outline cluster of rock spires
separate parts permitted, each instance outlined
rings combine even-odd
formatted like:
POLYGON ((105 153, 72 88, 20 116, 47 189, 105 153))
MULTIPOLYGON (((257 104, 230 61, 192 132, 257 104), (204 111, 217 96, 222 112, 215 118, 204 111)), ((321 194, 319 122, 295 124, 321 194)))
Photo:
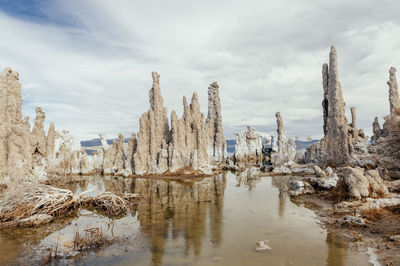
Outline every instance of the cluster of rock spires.
POLYGON ((233 161, 235 165, 241 168, 251 166, 271 166, 275 168, 280 166, 293 164, 296 156, 296 146, 294 140, 286 138, 283 120, 279 112, 276 113, 277 125, 277 138, 274 136, 260 132, 255 131, 255 129, 249 126, 246 130, 242 131, 236 135, 236 140, 235 151, 233 157, 233 161))
POLYGON ((398 85, 396 77, 396 68, 391 67, 389 71, 389 80, 387 83, 389 87, 389 94, 390 114, 383 118, 385 121, 382 129, 376 116, 373 123, 373 134, 372 140, 378 159, 378 164, 385 169, 385 174, 394 179, 400 179, 400 135, 399 131, 400 125, 400 103, 398 91, 398 85))
POLYGON ((312 145, 305 151, 305 162, 314 164, 314 171, 316 178, 302 178, 302 180, 292 181, 289 185, 293 194, 311 193, 315 188, 328 190, 336 187, 340 181, 347 190, 349 196, 356 199, 372 197, 388 197, 389 191, 386 184, 391 185, 393 178, 400 178, 400 135, 398 131, 400 124, 400 102, 398 94, 398 87, 395 75, 396 69, 392 67, 389 71, 389 92, 390 114, 385 117, 385 122, 382 130, 376 116, 373 123, 373 130, 372 145, 368 141, 363 130, 358 128, 355 107, 350 107, 352 120, 348 125, 345 113, 345 103, 343 99, 340 83, 338 79, 337 54, 336 49, 332 46, 329 59, 329 65, 324 64, 322 68, 323 90, 324 91, 322 104, 323 108, 323 126, 324 136, 319 142, 312 145), (327 167, 324 172, 318 166, 327 167), (336 167, 334 172, 329 166, 336 167))
POLYGON ((218 85, 215 81, 208 89, 208 113, 207 118, 201 113, 197 93, 193 94, 190 105, 183 96, 184 109, 182 117, 178 118, 175 110, 171 114, 171 129, 167 115, 167 109, 164 105, 160 89, 160 76, 157 72, 152 73, 153 85, 149 93, 150 103, 150 109, 140 117, 140 128, 138 134, 132 133, 128 143, 124 143, 124 137, 120 134, 117 140, 112 145, 108 145, 104 135, 100 135, 103 149, 89 156, 81 149, 80 142, 69 135, 67 131, 55 132, 54 123, 50 125, 47 137, 44 128, 45 114, 38 106, 33 128, 31 131, 28 117, 22 118, 22 110, 21 85, 19 81, 18 73, 8 68, 0 75, 0 113, 1 117, 0 130, 0 176, 4 183, 11 178, 30 178, 45 180, 48 174, 89 174, 98 173, 122 175, 175 173, 183 169, 185 173, 211 173, 212 165, 222 163, 227 157, 226 144, 222 126, 222 119, 218 85))

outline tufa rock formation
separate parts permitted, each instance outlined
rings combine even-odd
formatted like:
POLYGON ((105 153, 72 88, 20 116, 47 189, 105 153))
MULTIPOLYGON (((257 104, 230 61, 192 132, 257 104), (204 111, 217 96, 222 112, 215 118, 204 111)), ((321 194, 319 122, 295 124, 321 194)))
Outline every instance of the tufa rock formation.
POLYGON ((222 126, 222 117, 220 100, 219 93, 219 87, 217 82, 213 82, 208 89, 208 115, 206 121, 206 129, 208 145, 208 154, 211 159, 216 162, 221 162, 227 158, 227 150, 225 138, 222 126))
POLYGON ((285 133, 284 125, 283 120, 279 112, 277 112, 276 115, 277 122, 278 144, 278 150, 271 155, 271 161, 274 167, 281 166, 281 165, 293 163, 296 156, 296 146, 294 140, 292 139, 287 140, 285 133))
POLYGON ((140 128, 137 137, 137 149, 134 158, 135 170, 136 174, 155 173, 163 173, 167 171, 168 167, 167 161, 165 157, 167 154, 167 145, 166 141, 168 140, 169 128, 167 114, 167 109, 164 105, 159 85, 160 83, 160 76, 157 72, 152 72, 153 86, 149 92, 150 110, 142 115, 140 119, 140 128))
POLYGON ((0 182, 6 182, 11 179, 28 178, 32 173, 32 148, 29 118, 22 119, 22 110, 21 85, 19 82, 19 74, 7 67, 0 76, 0 178, 0 182))
POLYGON ((81 150, 80 141, 70 136, 67 131, 55 132, 54 123, 50 125, 47 137, 44 128, 45 114, 39 106, 36 110, 36 117, 32 133, 30 129, 29 118, 22 119, 21 102, 21 86, 18 80, 18 73, 7 68, 0 76, 0 182, 7 182, 11 179, 33 178, 45 180, 48 173, 59 175, 72 174, 89 174, 98 173, 127 176, 134 174, 160 174, 168 172, 178 172, 183 169, 184 173, 210 173, 211 169, 210 161, 221 162, 226 158, 226 145, 222 127, 221 108, 217 83, 210 84, 209 93, 209 110, 207 120, 201 112, 197 94, 194 93, 189 106, 185 97, 183 102, 184 108, 183 117, 179 119, 174 111, 171 115, 171 131, 167 115, 167 109, 164 105, 159 85, 160 77, 156 72, 152 72, 153 84, 149 94, 150 102, 150 109, 140 117, 140 128, 138 134, 133 133, 126 144, 123 135, 119 135, 118 140, 109 146, 104 135, 100 135, 102 149, 89 156, 81 150))
POLYGON ((366 138, 362 129, 357 129, 356 120, 356 112, 354 107, 351 108, 352 120, 352 124, 347 124, 347 120, 345 114, 345 103, 342 94, 341 86, 338 77, 337 55, 336 48, 332 45, 329 57, 329 64, 323 64, 322 69, 323 101, 322 100, 324 126, 323 124, 324 137, 317 143, 312 145, 306 150, 305 157, 306 163, 312 162, 323 165, 330 165, 334 166, 341 165, 350 165, 364 163, 365 159, 363 156, 367 156, 367 149, 368 143, 366 138))
POLYGON ((392 66, 389 71, 389 80, 387 83, 389 87, 389 94, 390 114, 384 118, 385 120, 382 130, 377 119, 376 117, 373 124, 373 143, 379 158, 379 164, 386 169, 387 175, 394 179, 400 179, 400 136, 399 132, 400 124, 400 118, 398 88, 396 76, 396 69, 392 66))
POLYGON ((264 161, 269 161, 269 157, 272 151, 276 151, 277 149, 275 137, 270 135, 255 131, 256 130, 248 125, 247 129, 240 132, 236 134, 236 140, 235 151, 233 157, 234 164, 239 167, 252 166, 261 166, 264 161))

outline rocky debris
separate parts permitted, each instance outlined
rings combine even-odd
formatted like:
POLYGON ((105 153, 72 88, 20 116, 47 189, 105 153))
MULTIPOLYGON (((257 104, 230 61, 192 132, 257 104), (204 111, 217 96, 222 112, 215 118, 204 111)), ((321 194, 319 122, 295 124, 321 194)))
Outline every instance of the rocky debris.
POLYGON ((362 219, 364 218, 349 215, 345 215, 342 220, 342 224, 348 225, 365 226, 366 224, 365 219, 362 219))
POLYGON ((316 185, 320 188, 328 190, 332 189, 337 187, 337 185, 339 178, 332 168, 328 167, 323 171, 320 167, 315 165, 314 168, 315 174, 317 178, 316 179, 316 185))
POLYGON ((276 143, 275 137, 267 134, 256 131, 253 127, 248 126, 246 130, 241 131, 241 132, 236 134, 236 140, 235 151, 233 157, 235 165, 242 167, 247 166, 261 166, 263 162, 269 159, 270 154, 278 149, 276 143))
POLYGON ((208 155, 213 161, 217 162, 221 162, 227 158, 227 150, 225 138, 222 125, 222 116, 220 100, 219 93, 219 87, 217 82, 213 82, 208 89, 208 114, 206 119, 205 126, 207 137, 208 147, 207 149, 208 155))
POLYGON ((296 146, 294 140, 292 139, 287 140, 285 132, 283 120, 279 112, 277 112, 276 115, 277 122, 278 144, 278 148, 277 152, 273 152, 271 155, 271 161, 273 166, 276 167, 286 164, 290 164, 293 163, 296 156, 296 146))
POLYGON ((400 242, 400 235, 390 235, 392 236, 388 236, 388 240, 392 242, 400 242))
MULTIPOLYGON (((351 165, 362 163, 368 159, 368 152, 367 148, 368 144, 368 139, 365 135, 363 130, 357 128, 356 117, 356 112, 354 107, 351 108, 352 120, 352 124, 347 124, 347 119, 345 115, 345 104, 342 93, 341 86, 338 76, 337 55, 336 48, 332 45, 329 59, 329 63, 322 66, 322 81, 324 93, 323 94, 324 98, 322 102, 323 110, 323 119, 324 123, 323 128, 324 132, 324 136, 319 142, 312 145, 306 150, 305 157, 305 162, 308 163, 310 162, 322 165, 330 165, 334 166, 351 165)), ((370 159, 368 162, 374 161, 370 159)))
POLYGON ((271 250, 271 248, 265 243, 268 243, 268 240, 262 240, 256 243, 256 251, 262 252, 261 251, 271 250))
POLYGON ((314 193, 314 189, 308 182, 304 182, 300 180, 289 180, 287 184, 289 195, 294 197, 298 196, 302 194, 309 194, 314 193))
POLYGON ((27 218, 22 219, 18 221, 18 226, 21 227, 33 227, 49 223, 53 221, 54 217, 50 215, 46 214, 36 214, 27 218))
POLYGON ((346 186, 351 197, 358 199, 369 197, 384 197, 388 195, 388 190, 380 176, 378 170, 365 170, 359 167, 351 168, 353 167, 345 167, 340 170, 340 174, 346 186))

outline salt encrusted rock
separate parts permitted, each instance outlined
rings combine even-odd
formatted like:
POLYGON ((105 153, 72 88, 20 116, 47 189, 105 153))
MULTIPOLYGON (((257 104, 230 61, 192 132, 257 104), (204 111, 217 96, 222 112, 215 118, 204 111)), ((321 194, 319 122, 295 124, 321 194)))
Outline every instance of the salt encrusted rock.
POLYGON ((289 180, 287 184, 289 195, 294 197, 298 196, 302 194, 309 194, 314 192, 314 190, 312 186, 307 182, 304 182, 300 180, 289 180))
POLYGON ((36 111, 36 116, 31 136, 32 151, 33 157, 33 163, 32 161, 33 168, 34 177, 42 181, 47 179, 47 174, 46 170, 47 164, 47 144, 44 126, 45 115, 41 108, 37 106, 36 111))
POLYGON ((324 189, 329 190, 337 187, 337 185, 339 178, 332 168, 328 167, 323 171, 319 166, 315 165, 314 168, 315 174, 317 178, 315 181, 315 185, 322 189, 324 189))
POLYGON ((353 167, 346 167, 341 170, 340 174, 347 188, 351 197, 358 199, 369 197, 384 197, 388 195, 388 190, 380 176, 378 170, 370 170, 364 171, 364 169, 359 167, 351 168, 353 167))
POLYGON ((324 93, 323 94, 324 98, 322 102, 323 110, 323 119, 324 123, 323 128, 324 132, 324 136, 319 142, 312 145, 305 152, 305 163, 315 163, 323 165, 352 165, 362 163, 365 159, 364 157, 369 155, 366 148, 368 145, 368 139, 365 135, 363 130, 357 128, 356 117, 356 111, 354 107, 351 107, 352 123, 347 125, 347 120, 345 114, 345 103, 342 95, 341 86, 338 78, 337 61, 337 55, 336 48, 332 45, 329 60, 329 64, 324 64, 322 68, 322 81, 324 93))
POLYGON ((200 105, 199 105, 197 93, 194 93, 192 97, 191 103, 189 106, 187 103, 186 97, 183 97, 183 101, 184 111, 181 119, 179 119, 174 111, 171 114, 171 121, 170 142, 168 148, 169 163, 168 167, 170 172, 174 172, 186 166, 191 166, 194 170, 209 164, 209 158, 207 152, 207 141, 204 120, 204 116, 200 111, 200 105))
POLYGON ((30 177, 32 173, 32 147, 30 129, 28 118, 23 119, 21 107, 22 103, 21 92, 21 85, 19 82, 19 73, 14 71, 7 67, 0 76, 0 160, 0 179, 18 179, 30 177))
POLYGON ((271 156, 271 161, 274 167, 280 166, 285 164, 289 164, 293 163, 296 156, 296 148, 294 140, 292 139, 287 140, 285 133, 284 125, 283 120, 279 112, 277 112, 276 115, 277 122, 278 144, 278 148, 277 152, 272 153, 271 156))
POLYGON ((222 116, 220 100, 219 93, 219 87, 217 82, 213 82, 208 89, 208 113, 206 121, 206 129, 208 145, 207 151, 209 156, 213 161, 220 162, 227 158, 227 150, 225 138, 222 125, 222 116))
POLYGON ((136 134, 134 133, 132 133, 130 138, 128 142, 128 145, 126 153, 126 159, 124 164, 125 168, 124 171, 125 169, 124 175, 129 176, 127 175, 132 175, 134 171, 134 162, 133 158, 135 151, 136 153, 137 143, 136 134))
POLYGON ((168 138, 169 128, 167 114, 167 109, 164 105, 159 85, 160 81, 160 76, 157 72, 152 72, 153 86, 149 93, 150 106, 150 110, 142 115, 140 119, 140 128, 137 137, 137 149, 134 155, 135 172, 136 174, 155 173, 162 173, 167 171, 167 165, 159 164, 164 160, 160 160, 162 155, 162 150, 165 150, 165 147, 162 147, 168 138))
POLYGON ((374 134, 372 138, 371 139, 375 145, 376 142, 377 144, 378 139, 384 135, 384 131, 383 130, 380 126, 379 122, 378 117, 375 117, 372 125, 373 129, 373 134, 374 134))
POLYGON ((270 155, 272 151, 277 151, 277 147, 275 137, 270 135, 256 131, 253 127, 248 126, 246 130, 241 131, 241 132, 236 134, 236 140, 234 156, 234 161, 235 165, 243 167, 246 166, 261 166, 266 157, 270 155))
POLYGON ((389 87, 389 96, 390 110, 390 114, 392 115, 396 113, 396 114, 400 114, 400 103, 398 91, 398 85, 395 73, 396 73, 396 68, 392 67, 391 67, 389 71, 389 81, 387 81, 387 83, 389 87))
POLYGON ((392 67, 389 71, 389 80, 387 83, 389 86, 389 91, 390 115, 384 117, 385 121, 383 125, 383 129, 380 128, 376 118, 373 125, 374 137, 374 146, 379 157, 379 164, 384 167, 391 178, 398 179, 400 178, 400 156, 399 152, 400 144, 400 137, 398 133, 400 126, 400 112, 397 80, 395 75, 396 69, 392 67))
POLYGON ((50 161, 54 160, 55 156, 54 152, 55 148, 55 141, 56 135, 54 123, 51 123, 49 127, 48 133, 46 139, 46 143, 48 160, 50 161))

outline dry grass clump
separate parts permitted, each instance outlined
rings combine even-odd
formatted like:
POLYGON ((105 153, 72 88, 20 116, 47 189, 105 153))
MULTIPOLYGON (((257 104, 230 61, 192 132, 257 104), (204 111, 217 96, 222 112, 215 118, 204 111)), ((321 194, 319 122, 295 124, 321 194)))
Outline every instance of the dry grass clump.
POLYGON ((78 232, 75 233, 74 246, 74 250, 82 252, 83 251, 88 251, 97 249, 106 245, 112 244, 113 240, 108 238, 107 237, 100 228, 96 227, 93 228, 85 229, 85 233, 82 237, 78 232))
POLYGON ((124 199, 110 192, 105 192, 98 195, 85 198, 81 201, 81 206, 91 209, 95 209, 95 210, 105 214, 108 216, 120 216, 125 215, 128 211, 128 205, 124 199))
POLYGON ((30 181, 22 181, 12 186, 4 193, 3 200, 0 200, 0 228, 16 227, 21 219, 27 218, 37 214, 47 214, 53 216, 70 215, 75 213, 81 207, 95 210, 107 216, 121 216, 126 214, 129 209, 127 205, 140 197, 136 194, 126 194, 121 197, 109 192, 105 192, 99 195, 84 198, 82 194, 78 196, 73 194, 70 190, 57 188, 48 185, 35 183, 30 181))
POLYGON ((361 215, 365 218, 370 221, 377 221, 388 215, 389 213, 388 211, 382 208, 373 208, 369 209, 361 210, 361 215))
POLYGON ((3 199, 0 203, 0 223, 9 222, 17 222, 22 219, 37 214, 46 214, 55 216, 69 213, 74 210, 79 203, 79 197, 75 196, 71 191, 57 188, 28 181, 24 181, 11 186, 6 192, 3 199))

